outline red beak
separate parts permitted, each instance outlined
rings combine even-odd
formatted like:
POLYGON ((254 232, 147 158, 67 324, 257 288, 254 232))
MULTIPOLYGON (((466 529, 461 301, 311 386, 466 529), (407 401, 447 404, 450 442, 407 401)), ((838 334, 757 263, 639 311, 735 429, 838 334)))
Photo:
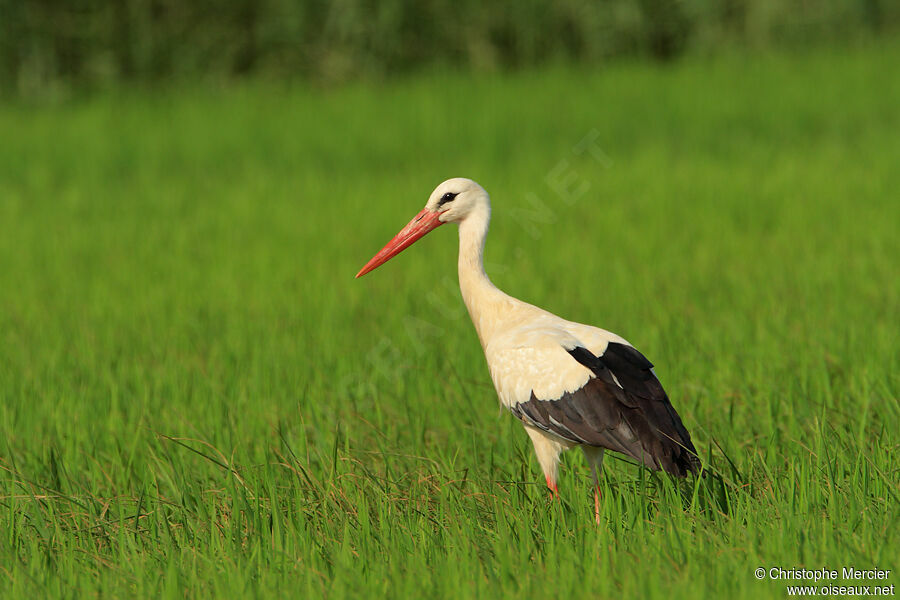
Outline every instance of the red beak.
POLYGON ((385 263, 431 231, 444 223, 438 219, 441 213, 423 209, 357 273, 356 279, 385 263))

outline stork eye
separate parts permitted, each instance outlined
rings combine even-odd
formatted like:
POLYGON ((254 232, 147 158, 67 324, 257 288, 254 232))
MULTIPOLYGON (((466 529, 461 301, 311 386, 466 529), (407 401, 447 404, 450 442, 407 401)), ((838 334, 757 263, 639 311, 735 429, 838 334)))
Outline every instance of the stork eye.
POLYGON ((443 195, 440 199, 438 203, 438 206, 442 206, 444 204, 453 200, 458 194, 456 193, 450 193, 448 192, 443 195))

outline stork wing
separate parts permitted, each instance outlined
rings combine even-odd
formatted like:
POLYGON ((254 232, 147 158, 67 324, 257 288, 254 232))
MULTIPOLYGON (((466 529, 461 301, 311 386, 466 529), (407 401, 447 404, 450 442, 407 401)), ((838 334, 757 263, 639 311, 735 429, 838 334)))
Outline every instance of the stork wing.
POLYGON ((515 416, 527 424, 572 442, 615 450, 633 458, 654 469, 661 469, 678 476, 699 468, 699 460, 689 435, 652 370, 652 364, 639 352, 628 344, 610 341, 599 357, 579 344, 571 349, 559 348, 568 353, 570 361, 586 368, 591 373, 586 381, 573 390, 571 386, 555 394, 545 390, 531 390, 529 398, 506 403, 515 416))

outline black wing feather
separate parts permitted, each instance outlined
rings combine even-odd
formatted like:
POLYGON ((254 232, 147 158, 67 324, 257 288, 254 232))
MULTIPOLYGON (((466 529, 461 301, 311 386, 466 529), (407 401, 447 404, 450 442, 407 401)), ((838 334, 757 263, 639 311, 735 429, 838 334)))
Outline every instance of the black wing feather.
POLYGON ((653 365, 639 351, 628 345, 611 342, 599 358, 582 346, 568 351, 573 358, 595 374, 582 388, 553 400, 538 400, 532 392, 530 400, 512 407, 512 412, 524 422, 576 443, 606 448, 623 453, 654 469, 661 469, 679 476, 698 470, 700 463, 688 432, 670 402, 662 386, 651 370, 653 365))

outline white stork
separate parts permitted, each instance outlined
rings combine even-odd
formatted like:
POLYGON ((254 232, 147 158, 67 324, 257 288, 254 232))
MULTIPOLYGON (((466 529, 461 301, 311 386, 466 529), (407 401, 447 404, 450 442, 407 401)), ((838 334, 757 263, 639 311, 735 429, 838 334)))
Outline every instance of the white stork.
POLYGON ((559 455, 562 451, 580 445, 592 470, 595 493, 595 516, 599 524, 599 474, 606 449, 618 451, 653 469, 681 476, 699 469, 700 463, 688 433, 654 373, 652 364, 622 337, 602 329, 569 321, 505 294, 491 283, 483 268, 483 251, 490 218, 490 197, 479 184, 463 177, 443 181, 432 193, 424 208, 356 274, 357 278, 381 265, 439 226, 451 222, 459 225, 458 274, 462 297, 478 334, 500 402, 522 422, 532 442, 552 496, 556 498, 559 455))

